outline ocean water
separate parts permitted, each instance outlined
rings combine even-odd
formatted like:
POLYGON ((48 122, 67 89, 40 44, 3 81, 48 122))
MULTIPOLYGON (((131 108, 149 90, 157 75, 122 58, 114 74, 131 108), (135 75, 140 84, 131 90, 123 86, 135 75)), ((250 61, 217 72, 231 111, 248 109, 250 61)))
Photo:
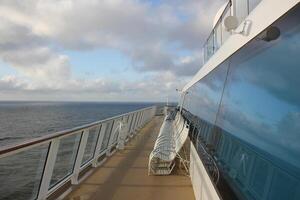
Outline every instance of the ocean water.
POLYGON ((153 103, 99 103, 57 102, 0 102, 0 147, 10 145, 18 142, 63 130, 90 123, 107 118, 153 105, 153 103))
MULTIPOLYGON (((11 145, 29 139, 82 125, 136 110, 153 105, 153 103, 81 103, 37 102, 0 102, 0 147, 11 145)), ((0 159, 0 200, 26 200, 37 198, 37 193, 42 175, 45 161, 47 156, 48 143, 17 154, 0 159)), ((73 147, 78 146, 81 137, 70 137, 61 141, 62 150, 59 151, 51 181, 51 185, 55 185, 56 182, 72 172, 74 160, 76 156, 76 152, 73 147)))

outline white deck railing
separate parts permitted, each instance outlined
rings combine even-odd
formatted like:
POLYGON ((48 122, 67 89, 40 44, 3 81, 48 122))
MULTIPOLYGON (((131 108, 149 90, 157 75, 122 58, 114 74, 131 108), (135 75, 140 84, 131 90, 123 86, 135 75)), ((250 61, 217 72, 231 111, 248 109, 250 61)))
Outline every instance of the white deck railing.
POLYGON ((20 199, 24 200, 33 199, 45 199, 56 192, 67 184, 77 185, 82 178, 82 173, 86 171, 90 168, 99 166, 107 156, 111 155, 117 146, 120 131, 122 131, 122 139, 126 133, 126 139, 134 136, 136 130, 140 128, 154 116, 156 107, 154 106, 127 113, 90 124, 27 141, 16 145, 0 149, 0 199, 12 199, 16 200, 20 199))
POLYGON ((262 0, 229 0, 227 4, 224 9, 223 13, 221 14, 209 36, 203 46, 203 56, 204 64, 211 58, 226 41, 232 34, 232 33, 227 31, 224 26, 224 21, 226 17, 231 16, 236 16, 240 24, 244 21, 244 20, 250 13, 262 0))

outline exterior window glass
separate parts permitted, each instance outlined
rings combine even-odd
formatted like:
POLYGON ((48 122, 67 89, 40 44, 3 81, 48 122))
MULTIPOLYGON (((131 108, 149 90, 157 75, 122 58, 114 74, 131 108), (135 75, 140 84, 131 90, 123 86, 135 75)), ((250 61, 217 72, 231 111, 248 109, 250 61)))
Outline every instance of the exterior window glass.
MULTIPOLYGON (((223 176, 235 191, 242 191, 237 194, 240 199, 270 199, 274 200, 285 199, 300 199, 300 94, 299 90, 300 80, 300 55, 300 3, 288 13, 242 48, 225 62, 212 71, 189 89, 184 104, 185 112, 187 116, 191 115, 190 120, 197 116, 201 122, 199 128, 199 140, 213 140, 216 148, 212 151, 218 162, 219 167, 226 176, 223 176), (276 38, 266 38, 271 35, 265 32, 273 30, 280 29, 280 36, 276 38)), ((247 8, 247 1, 238 1, 240 16, 244 15, 241 8, 247 8)))
POLYGON ((223 64, 208 75, 202 79, 191 88, 186 96, 185 103, 186 109, 190 111, 194 115, 198 116, 201 119, 211 124, 214 124, 219 105, 224 84, 227 72, 228 62, 224 62, 223 64))
POLYGON ((300 72, 299 64, 300 60, 299 54, 300 50, 300 11, 292 17, 275 25, 281 29, 281 38, 274 41, 268 42, 261 40, 256 40, 243 49, 231 59, 231 66, 229 71, 228 82, 224 95, 222 106, 222 112, 218 121, 218 125, 223 127, 226 131, 243 140, 248 142, 273 155, 295 166, 300 167, 300 162, 299 158, 300 152, 300 137, 299 133, 300 129, 299 123, 300 119, 300 94, 298 86, 300 82, 299 76, 300 72))
POLYGON ((224 63, 208 75, 202 79, 191 88, 186 96, 185 109, 187 110, 199 118, 201 123, 198 123, 198 127, 204 143, 215 145, 217 139, 213 132, 213 127, 215 123, 216 117, 218 111, 222 93, 227 72, 228 68, 228 63, 226 60, 224 63))
MULTIPOLYGON (((216 124, 227 140, 234 141, 236 147, 223 165, 227 167, 230 181, 235 182, 235 187, 245 187, 239 189, 244 191, 247 190, 257 199, 282 199, 282 197, 288 197, 288 199, 300 199, 300 133, 300 94, 298 86, 300 85, 300 70, 299 66, 300 60, 299 54, 300 50, 300 7, 299 5, 283 18, 270 27, 259 36, 230 58, 230 66, 220 111, 216 124), (265 37, 265 32, 270 30, 275 27, 279 28, 281 33, 279 38, 271 41, 265 37), (244 163, 250 162, 250 158, 255 158, 252 163, 253 169, 247 171, 244 163), (283 187, 279 189, 278 186, 288 184, 296 187, 283 187), (248 150, 246 154, 241 150, 247 147, 248 150), (244 185, 240 184, 242 177, 244 185)), ((219 150, 226 148, 223 146, 219 146, 219 150)), ((251 199, 249 196, 242 199, 251 199)), ((233 142, 227 141, 227 145, 233 142)))

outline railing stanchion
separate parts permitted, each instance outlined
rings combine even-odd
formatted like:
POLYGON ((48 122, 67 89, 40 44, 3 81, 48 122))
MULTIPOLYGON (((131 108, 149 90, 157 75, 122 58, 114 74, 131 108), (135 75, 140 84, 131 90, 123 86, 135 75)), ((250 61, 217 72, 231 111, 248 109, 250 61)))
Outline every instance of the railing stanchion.
POLYGON ((41 200, 42 200, 46 199, 48 192, 52 176, 55 164, 56 159, 58 152, 60 141, 60 139, 55 139, 51 141, 48 154, 47 157, 43 174, 39 191, 38 198, 36 199, 41 200))
POLYGON ((127 139, 128 138, 130 134, 130 129, 133 117, 132 114, 129 114, 128 119, 127 127, 126 134, 127 139))
POLYGON ((136 115, 137 116, 135 112, 133 115, 133 118, 130 129, 130 136, 132 137, 134 131, 134 127, 136 119, 136 115))
POLYGON ((86 146, 89 134, 89 129, 85 129, 82 134, 78 151, 75 164, 74 167, 73 175, 71 179, 71 183, 76 185, 77 184, 79 183, 78 177, 80 172, 80 169, 86 146))
POLYGON ((139 128, 143 127, 142 126, 142 122, 143 112, 140 112, 140 117, 138 127, 139 128))
POLYGON ((142 111, 141 126, 140 124, 141 128, 144 124, 144 115, 146 111, 142 111))
POLYGON ((113 127, 112 125, 112 129, 111 131, 109 140, 107 150, 107 156, 110 156, 114 153, 110 150, 112 150, 113 144, 115 137, 115 133, 116 135, 119 130, 120 119, 116 119, 114 122, 113 127))
POLYGON ((140 111, 139 113, 138 111, 138 116, 136 124, 136 125, 135 131, 136 135, 139 128, 139 123, 141 115, 140 111))

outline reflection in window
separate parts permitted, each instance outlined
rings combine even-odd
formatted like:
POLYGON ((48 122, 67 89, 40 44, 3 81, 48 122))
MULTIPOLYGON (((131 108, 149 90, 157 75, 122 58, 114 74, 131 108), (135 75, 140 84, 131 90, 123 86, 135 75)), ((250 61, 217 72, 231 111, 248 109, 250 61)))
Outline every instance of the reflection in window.
MULTIPOLYGON (((250 147, 247 155, 241 151, 232 150, 236 155, 227 159, 223 165, 227 167, 232 181, 238 184, 238 187, 243 187, 243 191, 248 190, 257 199, 295 199, 300 199, 300 142, 300 93, 297 86, 300 85, 300 70, 299 66, 300 60, 299 54, 300 50, 300 7, 299 5, 282 19, 273 25, 277 27, 281 30, 281 35, 279 39, 268 42, 259 39, 255 40, 248 44, 230 59, 230 66, 220 112, 218 116, 216 125, 222 130, 222 134, 232 141, 239 141, 239 146, 250 147), (243 175, 242 165, 234 165, 235 161, 246 162, 248 157, 254 157, 253 161, 248 160, 248 165, 253 166, 252 171, 245 171, 243 175), (242 180, 246 185, 239 184, 241 176, 248 180, 242 180), (290 187, 283 187, 286 183, 290 187)), ((219 150, 224 150, 224 140, 220 145, 219 150)), ((219 156, 223 157, 220 151, 219 156)), ((234 149, 231 144, 230 148, 234 149)))
MULTIPOLYGON (((285 199, 291 199, 296 200, 300 199, 300 94, 298 86, 300 85, 300 55, 300 3, 290 12, 271 26, 280 28, 281 34, 278 39, 271 41, 262 40, 260 36, 248 44, 194 85, 188 91, 184 105, 186 116, 193 121, 199 121, 199 139, 208 140, 213 136, 216 148, 213 153, 217 160, 219 166, 226 175, 226 180, 231 186, 240 191, 240 199, 270 199, 274 200, 285 199), (228 71, 225 87, 224 86, 226 71, 228 71), (224 88, 223 95, 221 99, 222 88, 224 88)), ((239 1, 241 8, 244 1, 239 1)))
POLYGON ((231 66, 229 71, 228 82, 224 94, 222 105, 222 112, 218 121, 218 125, 223 127, 227 131, 236 136, 283 160, 300 168, 300 162, 299 158, 300 150, 299 140, 300 140, 299 132, 300 128, 299 124, 300 118, 300 94, 298 88, 294 86, 300 85, 300 80, 299 78, 300 70, 299 66, 300 60, 299 54, 300 50, 300 25, 299 23, 300 13, 295 13, 293 17, 289 21, 279 22, 278 26, 281 30, 281 38, 275 41, 267 42, 260 40, 251 43, 246 48, 242 50, 231 59, 231 66))
POLYGON ((209 123, 214 124, 220 101, 222 92, 224 85, 225 80, 228 66, 228 62, 224 62, 221 66, 216 69, 210 74, 205 77, 191 88, 186 96, 184 107, 188 110, 193 114, 208 122, 209 123))

